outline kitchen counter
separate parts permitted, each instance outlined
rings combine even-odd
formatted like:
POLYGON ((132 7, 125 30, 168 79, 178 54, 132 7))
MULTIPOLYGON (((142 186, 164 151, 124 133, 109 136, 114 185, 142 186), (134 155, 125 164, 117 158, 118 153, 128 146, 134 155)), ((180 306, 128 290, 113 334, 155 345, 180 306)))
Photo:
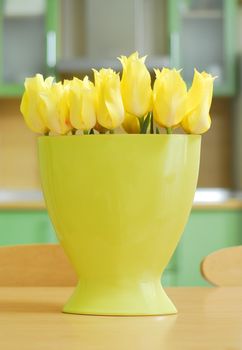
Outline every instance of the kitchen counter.
MULTIPOLYGON (((242 191, 234 191, 226 189, 216 188, 198 188, 195 194, 193 209, 205 210, 210 209, 242 209, 242 191)), ((24 210, 26 209, 31 210, 45 210, 46 208, 41 190, 6 190, 0 190, 0 209, 5 210, 11 209, 24 210)))
POLYGON ((0 190, 0 209, 6 210, 9 209, 19 209, 23 210, 25 209, 42 210, 46 209, 46 208, 41 190, 31 190, 11 190, 5 189, 7 190, 0 190))
POLYGON ((215 210, 224 209, 231 209, 229 210, 238 209, 242 209, 242 191, 225 189, 221 188, 198 188, 195 194, 193 209, 200 209, 204 210, 211 209, 215 210))

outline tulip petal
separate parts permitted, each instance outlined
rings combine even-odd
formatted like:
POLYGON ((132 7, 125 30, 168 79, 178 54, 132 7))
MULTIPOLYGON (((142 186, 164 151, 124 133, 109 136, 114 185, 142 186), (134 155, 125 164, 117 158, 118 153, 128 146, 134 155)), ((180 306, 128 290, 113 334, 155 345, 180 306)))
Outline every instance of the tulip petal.
POLYGON ((93 83, 89 81, 88 77, 86 75, 83 80, 78 79, 74 78, 72 83, 70 87, 70 119, 71 123, 76 129, 83 130, 89 130, 93 128, 96 123, 95 100, 95 89, 93 83))
POLYGON ((160 126, 168 128, 175 127, 181 122, 183 118, 186 113, 186 108, 187 90, 186 85, 180 74, 180 71, 163 68, 162 71, 155 70, 156 78, 154 85, 153 97, 154 113, 154 119, 160 126))
POLYGON ((25 91, 23 95, 20 107, 20 110, 28 127, 33 131, 37 133, 45 133, 48 131, 48 127, 45 122, 45 120, 42 115, 40 109, 40 100, 39 95, 40 91, 44 91, 45 87, 43 76, 38 73, 35 77, 27 78, 25 80, 25 91))
POLYGON ((124 129, 127 133, 134 134, 139 134, 140 132, 140 123, 138 117, 134 116, 130 114, 126 113, 125 116, 124 120, 122 125, 124 129))
POLYGON ((113 129, 121 125, 124 119, 124 110, 123 103, 121 95, 120 86, 120 79, 118 74, 111 69, 101 69, 99 72, 95 71, 94 72, 96 91, 97 120, 99 124, 103 127, 107 129, 113 129))
POLYGON ((192 85, 188 93, 187 104, 187 109, 186 114, 182 122, 182 126, 184 130, 188 133, 197 134, 202 134, 210 128, 211 124, 211 120, 209 112, 211 106, 213 90, 213 82, 215 78, 209 74, 205 72, 199 73, 196 69, 194 72, 194 76, 192 85))
POLYGON ((125 109, 129 114, 136 116, 141 117, 145 115, 151 110, 152 106, 152 97, 151 80, 150 75, 145 65, 146 56, 139 58, 138 52, 135 52, 128 57, 122 56, 120 60, 123 66, 123 70, 121 82, 121 87, 122 97, 125 109))

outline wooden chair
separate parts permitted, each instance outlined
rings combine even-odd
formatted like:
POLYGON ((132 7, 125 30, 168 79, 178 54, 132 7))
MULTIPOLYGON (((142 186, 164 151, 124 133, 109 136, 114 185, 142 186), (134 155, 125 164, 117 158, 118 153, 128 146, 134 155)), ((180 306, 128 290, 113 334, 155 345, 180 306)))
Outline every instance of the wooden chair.
POLYGON ((74 286, 77 282, 77 278, 62 248, 59 244, 34 244, 32 245, 23 245, 0 247, 0 286, 74 286))
POLYGON ((201 264, 201 272, 204 278, 208 281, 214 285, 219 286, 242 286, 242 246, 237 246, 233 247, 226 248, 216 251, 205 257, 201 264))

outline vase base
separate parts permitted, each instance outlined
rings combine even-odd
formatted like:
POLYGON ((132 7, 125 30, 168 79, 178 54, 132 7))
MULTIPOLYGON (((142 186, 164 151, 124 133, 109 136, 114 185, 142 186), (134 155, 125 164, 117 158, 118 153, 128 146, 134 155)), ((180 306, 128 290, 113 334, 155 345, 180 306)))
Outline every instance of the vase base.
POLYGON ((159 283, 148 283, 140 288, 132 288, 127 291, 122 288, 113 285, 112 288, 104 288, 96 287, 95 289, 83 288, 79 283, 72 295, 63 308, 63 313, 94 315, 127 316, 165 315, 176 314, 177 310, 159 283))

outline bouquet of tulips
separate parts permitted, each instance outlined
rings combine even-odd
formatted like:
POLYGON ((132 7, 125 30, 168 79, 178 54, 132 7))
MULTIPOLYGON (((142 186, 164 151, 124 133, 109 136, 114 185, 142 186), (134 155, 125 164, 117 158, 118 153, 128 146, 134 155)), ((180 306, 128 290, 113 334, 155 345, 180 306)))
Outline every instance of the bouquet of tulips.
POLYGON ((35 132, 47 135, 53 135, 109 133, 113 133, 116 128, 122 128, 128 133, 138 134, 140 133, 160 133, 160 127, 165 129, 167 133, 171 134, 175 128, 182 127, 185 132, 191 134, 202 134, 210 128, 211 122, 209 114, 212 98, 214 77, 205 72, 200 73, 195 69, 192 87, 188 90, 179 70, 165 68, 161 70, 155 69, 156 78, 152 90, 150 73, 145 65, 145 57, 139 58, 137 51, 128 57, 122 55, 119 59, 123 68, 121 80, 118 73, 110 69, 94 70, 94 84, 87 76, 82 80, 75 78, 61 82, 55 82, 53 77, 49 77, 44 80, 42 75, 38 74, 34 77, 25 79, 25 91, 22 98, 20 109, 29 128, 35 132))

